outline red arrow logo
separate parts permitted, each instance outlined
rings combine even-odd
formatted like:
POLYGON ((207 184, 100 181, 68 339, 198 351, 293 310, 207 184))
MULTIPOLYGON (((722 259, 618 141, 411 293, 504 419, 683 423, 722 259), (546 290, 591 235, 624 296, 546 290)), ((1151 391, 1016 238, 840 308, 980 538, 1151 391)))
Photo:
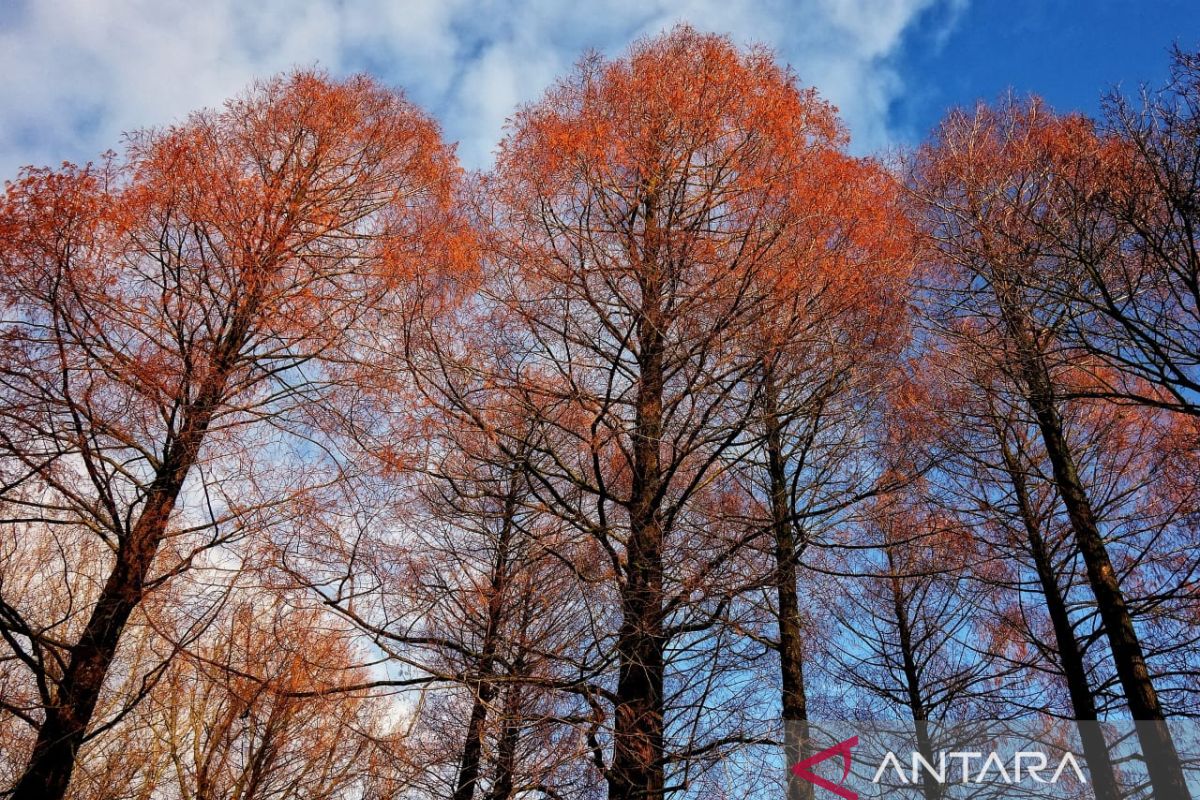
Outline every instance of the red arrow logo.
POLYGON ((791 769, 792 773, 816 786, 827 789, 845 800, 858 800, 858 793, 839 785, 848 778, 851 762, 851 749, 857 745, 859 740, 857 735, 850 738, 817 753, 795 764, 791 769), (843 761, 843 776, 836 784, 815 774, 811 768, 817 764, 835 756, 841 754, 843 761))

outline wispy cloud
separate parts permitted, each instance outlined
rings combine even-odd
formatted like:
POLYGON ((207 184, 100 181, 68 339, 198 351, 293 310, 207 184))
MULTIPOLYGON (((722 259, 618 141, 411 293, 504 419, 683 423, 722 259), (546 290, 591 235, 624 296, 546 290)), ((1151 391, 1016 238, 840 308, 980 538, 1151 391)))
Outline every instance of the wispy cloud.
POLYGON ((802 76, 841 108, 861 151, 885 145, 898 134, 889 127, 888 107, 905 89, 896 61, 905 36, 934 7, 959 7, 965 0, 609 0, 578 4, 554 0, 426 0, 384 1, 208 0, 60 0, 9 5, 0 15, 0 176, 12 177, 20 165, 88 159, 119 143, 120 132, 178 121, 191 109, 218 104, 253 80, 294 66, 319 65, 337 74, 364 70, 400 87, 438 117, 468 166, 486 166, 504 121, 518 103, 534 99, 587 48, 616 53, 637 36, 655 33, 679 21, 773 46, 802 76))

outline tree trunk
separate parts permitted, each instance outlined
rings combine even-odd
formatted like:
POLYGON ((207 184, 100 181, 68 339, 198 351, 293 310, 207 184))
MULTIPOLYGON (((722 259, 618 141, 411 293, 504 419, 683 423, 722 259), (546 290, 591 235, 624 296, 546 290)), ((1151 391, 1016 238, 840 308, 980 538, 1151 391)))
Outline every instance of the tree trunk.
MULTIPOLYGON (((646 271, 642 283, 642 307, 637 326, 639 377, 637 389, 633 443, 633 465, 629 509, 630 527, 621 602, 623 616, 617 639, 619 670, 614 725, 613 757, 609 775, 609 800, 661 800, 664 792, 664 721, 663 698, 664 671, 663 530, 660 492, 663 480, 660 456, 663 417, 665 316, 661 311, 663 282, 652 251, 645 257, 646 271)), ((653 241, 654 226, 652 210, 647 203, 647 241, 653 241)))
POLYGON ((1024 474, 1002 431, 997 429, 1006 470, 1013 488, 1055 637, 1056 644, 1079 732, 1096 800, 1121 800, 1119 789, 1109 750, 1099 723, 1094 697, 1088 682, 1084 660, 1070 620, 1066 604, 1057 582, 1056 574, 1032 507, 1024 474))
POLYGON ((1190 797, 1176 748, 1170 733, 1118 580, 1062 431, 1061 422, 1054 408, 1040 403, 1042 410, 1035 410, 1052 465, 1056 483, 1067 510, 1087 571, 1109 642, 1117 672, 1133 718, 1139 722, 1137 729, 1151 782, 1157 797, 1185 800, 1190 797))
POLYGON ((471 800, 476 789, 481 769, 482 754, 488 710, 496 694, 496 687, 493 673, 500 643, 500 631, 506 609, 505 602, 510 550, 517 504, 519 466, 515 468, 505 497, 495 560, 492 573, 487 617, 477 670, 479 677, 476 683, 471 713, 460 759, 460 766, 453 800, 471 800))
POLYGON ((134 526, 118 547, 115 563, 79 640, 70 648, 68 663, 58 687, 55 705, 46 709, 46 715, 25 771, 14 788, 9 800, 60 800, 66 793, 76 761, 122 633, 133 611, 143 599, 147 577, 164 536, 178 495, 195 460, 215 409, 216 400, 225 381, 221 380, 201 395, 186 417, 174 444, 170 447, 148 492, 145 505, 134 526))
POLYGON ((471 800, 476 788, 481 768, 482 752, 488 708, 494 697, 494 684, 487 680, 481 680, 477 684, 466 734, 460 759, 460 765, 453 800, 471 800))
MULTIPOLYGON (((770 365, 763 361, 764 419, 766 435, 767 467, 770 495, 771 527, 775 548, 775 568, 774 581, 777 594, 778 649, 781 672, 781 710, 784 727, 785 757, 789 766, 806 759, 808 753, 807 706, 804 679, 804 653, 797 584, 796 543, 793 532, 792 511, 787 485, 786 462, 783 452, 782 423, 779 418, 778 395, 770 365)), ((812 800, 814 788, 813 784, 788 770, 787 800, 812 800)))
POLYGON ((1115 667, 1132 716, 1139 722, 1137 729, 1149 775, 1156 797, 1183 800, 1190 798, 1178 754, 1152 681, 1136 631, 1089 498, 1080 478, 1057 405, 1055 388, 1044 358, 1020 311, 1002 289, 998 293, 1010 337, 1016 348, 1020 376, 1026 387, 1025 398, 1033 412, 1051 465, 1056 487, 1066 509, 1108 639, 1115 667))
MULTIPOLYGON (((894 612, 897 623, 898 643, 901 650, 902 662, 909 705, 914 724, 918 751, 928 764, 935 764, 928 728, 928 712, 921 688, 920 670, 917 664, 910 621, 903 603, 904 593, 900 580, 894 573, 890 580, 894 612)), ((926 800, 942 800, 942 787, 926 772, 921 773, 922 792, 926 800)), ((887 555, 890 569, 895 570, 890 551, 887 555)))
POLYGON ((515 788, 515 776, 517 764, 517 748, 519 743, 521 730, 521 696, 520 687, 514 684, 507 688, 505 697, 504 720, 497 750, 496 766, 494 782, 487 796, 487 800, 512 800, 515 788))

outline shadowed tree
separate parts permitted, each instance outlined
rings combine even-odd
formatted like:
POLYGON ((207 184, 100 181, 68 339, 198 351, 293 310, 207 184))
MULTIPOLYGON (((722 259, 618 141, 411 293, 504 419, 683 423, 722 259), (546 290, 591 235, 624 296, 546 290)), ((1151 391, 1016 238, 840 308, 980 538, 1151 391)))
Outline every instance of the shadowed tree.
POLYGON ((1088 491, 1064 418, 1071 391, 1065 377, 1074 356, 1061 337, 1069 309, 1048 289, 1071 271, 1044 230, 1063 210, 1058 182, 1078 178, 1087 161, 1078 154, 1094 151, 1099 145, 1089 121, 1079 117, 1056 117, 1037 100, 1024 104, 1011 101, 997 108, 979 107, 974 114, 953 112, 917 156, 911 182, 936 265, 929 275, 929 317, 941 335, 955 342, 961 357, 993 365, 1011 382, 1038 427, 1039 438, 1081 554, 1118 675, 1133 717, 1140 721, 1139 736, 1155 790, 1165 796, 1188 797, 1180 763, 1126 597, 1102 531, 1094 497, 1088 491))

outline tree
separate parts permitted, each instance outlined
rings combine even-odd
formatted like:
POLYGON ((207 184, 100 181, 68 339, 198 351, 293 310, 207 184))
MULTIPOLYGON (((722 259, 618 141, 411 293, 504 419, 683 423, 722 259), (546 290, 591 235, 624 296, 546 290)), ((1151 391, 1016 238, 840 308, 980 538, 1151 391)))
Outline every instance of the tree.
MULTIPOLYGON (((757 320, 741 345, 754 366, 746 373, 744 390, 757 409, 748 430, 759 438, 749 453, 738 453, 753 510, 747 523, 767 531, 767 578, 751 577, 751 585, 768 585, 774 593, 775 640, 780 664, 780 706, 787 734, 786 759, 793 764, 804 758, 803 742, 791 740, 808 716, 804 674, 805 644, 800 575, 807 554, 822 547, 821 532, 898 476, 885 463, 891 450, 880 436, 883 399, 899 373, 899 354, 905 343, 907 277, 912 253, 894 179, 874 162, 848 158, 831 147, 815 160, 804 179, 807 192, 806 234, 796 238, 800 249, 783 252, 785 280, 770 286, 757 320)), ((811 797, 812 784, 791 775, 788 797, 811 797)))
MULTIPOLYGON (((739 382, 754 366, 737 357, 733 345, 762 306, 762 297, 809 229, 807 194, 819 157, 841 137, 832 113, 763 50, 737 51, 727 40, 681 27, 664 36, 639 42, 619 61, 590 56, 539 102, 518 112, 501 146, 495 173, 485 182, 496 274, 493 298, 519 322, 506 347, 520 355, 528 382, 513 390, 551 435, 550 468, 534 476, 540 500, 606 552, 618 604, 610 763, 600 761, 612 798, 661 798, 668 789, 666 765, 673 761, 684 775, 690 758, 669 756, 669 669, 670 645, 716 624, 723 606, 710 591, 751 537, 714 538, 728 531, 707 514, 720 505, 719 477, 753 410, 739 395, 739 382)), ((699 714, 704 704, 692 697, 687 706, 699 714)), ((694 742, 680 751, 699 752, 694 742)))
POLYGON ((1055 253, 1052 241, 1043 233, 1047 221, 1062 212, 1056 187, 1061 176, 1082 162, 1077 156, 1098 146, 1091 124, 1079 117, 1056 118, 1038 101, 1022 104, 1012 101, 996 109, 980 106, 973 115, 955 111, 941 125, 933 142, 923 147, 913 167, 912 188, 936 264, 930 283, 931 317, 941 334, 958 343, 963 357, 995 365, 1015 387, 1037 425, 1040 440, 1083 560, 1130 711, 1139 724, 1139 736, 1155 790, 1167 796, 1187 797, 1182 770, 1120 579, 1111 559, 1094 502, 1084 482, 1063 416, 1069 393, 1063 375, 1072 362, 1061 336, 1068 309, 1047 289, 1070 268, 1055 253))
MULTIPOLYGON (((326 605, 371 638, 395 677, 368 681, 369 687, 419 691, 420 713, 408 731, 421 749, 424 769, 417 788, 433 797, 506 799, 525 791, 579 796, 587 769, 585 740, 575 725, 590 714, 588 680, 596 645, 590 637, 583 576, 596 557, 573 541, 560 517, 546 513, 529 486, 544 457, 538 428, 486 380, 468 387, 471 401, 460 405, 431 393, 423 402, 395 404, 388 422, 421 432, 375 453, 377 492, 371 499, 360 492, 333 511, 312 517, 270 557, 290 581, 304 584, 326 605), (501 435, 514 446, 510 450, 497 445, 501 435)), ((438 342, 469 354, 468 372, 488 375, 490 329, 467 304, 438 319, 438 342), (467 325, 447 336, 445 327, 465 318, 467 325)))
POLYGON ((78 526, 102 541, 107 574, 70 639, 50 637, 6 596, 6 642, 40 683, 39 734, 33 753, 12 797, 62 798, 129 616, 158 585, 234 532, 261 525, 270 509, 338 477, 341 468, 327 431, 338 420, 328 400, 358 384, 350 361, 418 289, 454 267, 461 254, 453 201, 457 169, 434 124, 399 95, 360 77, 341 83, 304 71, 258 85, 220 111, 196 113, 179 127, 134 135, 124 160, 109 159, 95 167, 31 170, 8 189, 0 213, 0 291, 6 305, 0 390, 0 459, 8 476, 3 497, 7 525, 78 526), (306 464, 283 482, 274 467, 292 451, 306 464), (187 534, 200 540, 191 549, 167 554, 162 544, 187 534))
POLYGON ((1064 170, 1055 192, 1063 198, 1061 211, 1041 223, 1062 261, 1072 266, 1071 275, 1048 285, 1070 310, 1063 334, 1109 369, 1096 371, 1097 378, 1104 378, 1092 393, 1120 401, 1150 405, 1200 417, 1200 236, 1200 54, 1175 50, 1170 82, 1162 90, 1143 90, 1139 105, 1116 93, 1108 97, 1102 136, 1092 151, 1078 151, 1069 170, 1064 170))
POLYGON ((518 448, 508 455, 497 451, 492 434, 454 417, 430 439, 433 451, 441 453, 428 468, 428 479, 420 488, 427 515, 423 524, 402 547, 410 562, 410 586, 399 594, 401 607, 422 610, 416 626, 387 625, 380 637, 405 648, 422 669, 467 690, 465 723, 456 697, 445 698, 456 736, 449 744, 456 751, 453 800, 509 800, 525 791, 579 795, 578 777, 569 766, 587 747, 564 720, 578 713, 578 702, 560 688, 574 689, 591 648, 580 589, 574 570, 564 568, 563 559, 584 570, 588 557, 564 542, 562 520, 544 513, 532 496, 528 476, 538 468, 539 440, 526 419, 502 413, 492 424, 506 430, 518 448))
POLYGON ((1025 687, 1037 687, 1047 672, 1053 674, 1049 697, 1036 693, 1030 701, 1011 691, 1006 700, 1019 708, 1034 708, 1076 719, 1096 798, 1118 800, 1119 784, 1102 731, 1098 725, 1103 680, 1095 675, 1096 667, 1088 659, 1088 645, 1094 641, 1090 613, 1077 621, 1073 616, 1078 554, 1061 515, 1053 481, 1045 475, 1045 458, 1037 458, 1036 427, 1018 397, 991 366, 960 359, 953 349, 925 360, 929 382, 944 388, 933 400, 929 412, 943 419, 929 445, 937 455, 938 468, 930 472, 930 481, 939 484, 937 502, 974 530, 989 555, 966 572, 989 602, 979 604, 981 615, 991 606, 998 643, 1008 643, 992 655, 1028 676, 1025 687), (1068 707, 1061 711, 1056 706, 1060 687, 1067 689, 1068 707))
POLYGON ((396 737, 387 735, 379 719, 380 705, 359 693, 342 693, 340 687, 365 680, 355 663, 362 658, 349 643, 348 634, 318 612, 287 609, 279 597, 264 596, 242 601, 212 629, 204 642, 176 660, 148 702, 140 719, 162 744, 162 765, 143 774, 149 789, 163 791, 173 781, 179 796, 197 800, 275 798, 337 798, 354 789, 362 790, 389 771, 377 750, 396 758, 396 737))
MULTIPOLYGON (((825 653, 848 683, 865 694, 868 706, 883 702, 883 718, 899 713, 912 723, 919 753, 931 764, 935 763, 934 748, 941 733, 933 723, 994 716, 995 699, 992 687, 1003 674, 989 650, 971 644, 991 637, 983 630, 984 617, 958 580, 967 563, 978 558, 980 542, 954 520, 926 506, 921 497, 922 485, 918 481, 904 490, 873 498, 853 533, 855 543, 876 549, 847 552, 845 571, 859 575, 824 609, 841 623, 843 633, 825 653)), ((943 786, 922 775, 922 792, 927 800, 944 797, 943 786)))

